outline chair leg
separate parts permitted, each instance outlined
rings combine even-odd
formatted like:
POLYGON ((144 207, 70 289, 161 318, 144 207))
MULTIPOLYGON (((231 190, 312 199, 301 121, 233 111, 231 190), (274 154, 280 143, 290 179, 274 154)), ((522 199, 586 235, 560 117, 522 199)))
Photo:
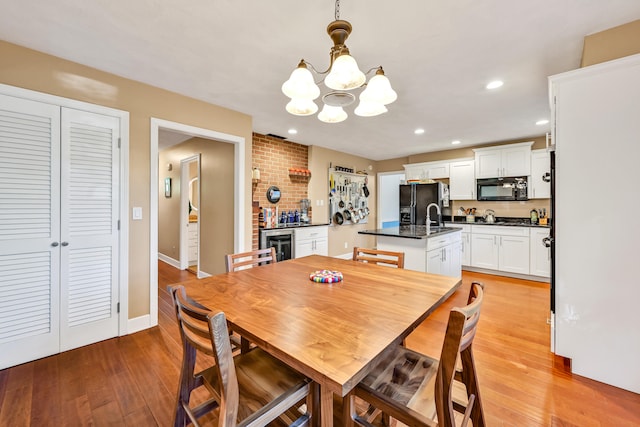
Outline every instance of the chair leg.
POLYGON ((196 350, 192 347, 186 345, 183 349, 183 362, 181 370, 175 407, 174 418, 173 423, 174 427, 185 427, 189 421, 187 414, 183 406, 189 404, 191 392, 195 386, 194 372, 195 366, 196 350))
POLYGON ((474 395, 475 399, 471 413, 471 419, 474 427, 485 427, 486 425, 484 415, 482 402, 478 385, 478 381, 475 369, 475 365, 471 346, 460 354, 463 367, 462 376, 462 380, 466 387, 468 396, 474 395))

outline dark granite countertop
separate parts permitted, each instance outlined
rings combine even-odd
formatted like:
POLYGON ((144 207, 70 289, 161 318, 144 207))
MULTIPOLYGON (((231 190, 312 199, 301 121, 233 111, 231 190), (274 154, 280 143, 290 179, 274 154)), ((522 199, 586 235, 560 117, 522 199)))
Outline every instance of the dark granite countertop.
POLYGON ((443 235, 444 234, 456 232, 460 231, 460 229, 455 227, 431 227, 431 232, 428 236, 427 233, 426 226, 422 225, 413 226, 409 225, 407 226, 393 227, 381 229, 363 230, 357 233, 362 234, 405 238, 416 239, 424 239, 443 235))
POLYGON ((301 228, 308 227, 323 226, 327 226, 330 224, 326 223, 289 223, 287 224, 280 224, 279 223, 277 227, 268 228, 260 227, 259 230, 271 230, 282 229, 301 228))
POLYGON ((477 225, 485 225, 508 226, 535 227, 546 228, 550 228, 551 219, 549 219, 549 223, 545 225, 536 224, 532 224, 529 218, 505 217, 496 217, 496 222, 490 223, 485 222, 483 218, 479 216, 475 218, 475 222, 467 222, 466 217, 462 216, 455 216, 453 222, 449 219, 444 219, 445 223, 450 224, 454 226, 458 224, 477 225))

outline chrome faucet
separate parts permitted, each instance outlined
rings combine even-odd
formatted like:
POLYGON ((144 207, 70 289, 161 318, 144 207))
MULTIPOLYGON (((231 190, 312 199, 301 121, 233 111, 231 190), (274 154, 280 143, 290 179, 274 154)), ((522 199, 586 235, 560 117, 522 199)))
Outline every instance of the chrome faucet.
POLYGON ((426 232, 429 236, 430 232, 431 223, 430 210, 433 205, 436 209, 436 210, 438 217, 438 226, 440 225, 441 219, 441 210, 439 205, 435 203, 431 203, 427 206, 426 227, 426 232))

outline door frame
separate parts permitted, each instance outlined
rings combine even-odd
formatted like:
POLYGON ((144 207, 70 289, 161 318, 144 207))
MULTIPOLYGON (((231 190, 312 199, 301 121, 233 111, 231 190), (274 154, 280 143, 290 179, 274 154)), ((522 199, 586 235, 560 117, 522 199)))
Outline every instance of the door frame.
POLYGON ((196 202, 198 211, 197 220, 198 227, 197 236, 197 244, 198 250, 196 271, 197 269, 197 277, 200 278, 200 213, 201 209, 200 196, 200 171, 201 153, 180 160, 181 169, 180 173, 181 179, 180 185, 181 189, 180 202, 180 248, 179 252, 180 256, 180 269, 184 270, 189 267, 188 244, 188 229, 183 226, 189 222, 189 211, 188 213, 190 198, 190 183, 191 181, 189 172, 190 164, 196 161, 197 165, 198 195, 196 202))
POLYGON ((244 137, 238 136, 167 120, 151 117, 150 122, 150 208, 149 213, 150 221, 149 260, 150 258, 149 273, 150 280, 149 292, 150 310, 148 327, 155 327, 158 323, 158 222, 159 160, 158 156, 159 148, 158 142, 160 129, 164 129, 222 142, 234 144, 234 216, 237 222, 234 228, 234 252, 240 252, 244 250, 245 230, 245 199, 244 195, 245 181, 245 160, 246 142, 244 137))
POLYGON ((129 274, 129 223, 128 219, 129 203, 129 112, 76 100, 16 87, 0 83, 0 94, 35 101, 52 104, 63 107, 116 117, 120 120, 120 176, 119 219, 120 231, 118 248, 119 254, 118 269, 118 288, 120 308, 118 315, 118 336, 126 335, 129 331, 128 318, 129 274))

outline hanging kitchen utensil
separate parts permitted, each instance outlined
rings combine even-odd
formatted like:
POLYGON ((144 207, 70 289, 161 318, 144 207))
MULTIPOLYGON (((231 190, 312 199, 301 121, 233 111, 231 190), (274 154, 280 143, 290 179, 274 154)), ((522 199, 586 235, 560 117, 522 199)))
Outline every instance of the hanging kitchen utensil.
POLYGON ((344 219, 347 219, 345 220, 350 221, 352 219, 350 211, 345 209, 343 212, 344 219))
POLYGON ((338 225, 342 225, 344 221, 344 219, 341 213, 340 212, 336 212, 334 215, 333 219, 336 224, 338 225))
POLYGON ((365 196, 366 197, 368 198, 370 193, 368 187, 367 188, 368 181, 368 177, 365 177, 364 184, 362 189, 365 196))

